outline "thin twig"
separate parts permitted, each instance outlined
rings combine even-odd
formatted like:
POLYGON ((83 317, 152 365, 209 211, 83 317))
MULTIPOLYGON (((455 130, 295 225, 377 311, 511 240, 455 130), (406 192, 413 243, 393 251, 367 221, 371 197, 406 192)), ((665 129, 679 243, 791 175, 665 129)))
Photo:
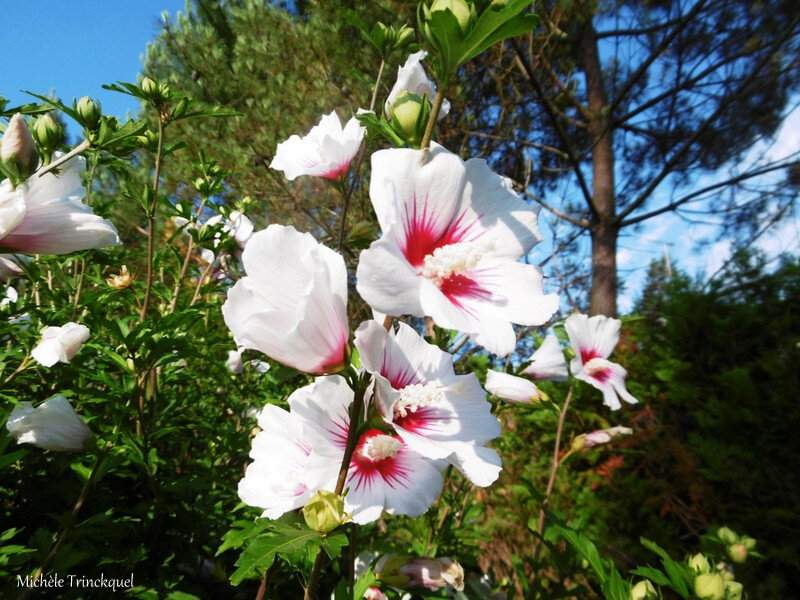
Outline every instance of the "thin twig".
POLYGON ((533 556, 534 565, 538 559, 541 548, 541 542, 544 525, 545 511, 550 498, 561 461, 559 459, 560 448, 564 422, 573 393, 573 387, 570 386, 562 409, 560 413, 558 422, 554 449, 550 474, 545 493, 540 510, 537 525, 537 536, 534 543, 533 556))

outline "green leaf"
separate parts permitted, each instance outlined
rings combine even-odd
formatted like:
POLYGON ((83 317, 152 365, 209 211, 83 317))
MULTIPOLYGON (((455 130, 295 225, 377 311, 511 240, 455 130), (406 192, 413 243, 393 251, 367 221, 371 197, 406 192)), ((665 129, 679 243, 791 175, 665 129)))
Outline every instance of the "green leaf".
MULTIPOLYGON (((300 523, 288 524, 284 522, 274 521, 269 524, 270 530, 261 534, 251 540, 242 554, 236 562, 237 569, 233 573, 230 578, 232 584, 237 585, 247 578, 271 566, 278 555, 284 558, 291 564, 300 562, 312 546, 324 545, 324 541, 318 532, 302 527, 300 523)), ((346 542, 339 544, 338 536, 332 536, 333 541, 328 543, 327 552, 337 553, 346 542)))
POLYGON ((377 580, 371 567, 367 571, 360 576, 358 578, 354 583, 353 588, 353 599, 359 599, 363 598, 365 593, 377 580))
MULTIPOLYGON (((602 585, 609 576, 606 572, 606 567, 594 543, 587 537, 581 533, 569 527, 553 514, 546 510, 548 525, 548 529, 555 529, 578 553, 581 557, 587 561, 592 569, 598 577, 602 585)), ((615 571, 612 564, 611 573, 615 571)))
POLYGON ((638 575, 649 579, 660 586, 665 586, 669 585, 669 579, 663 572, 657 569, 649 567, 639 567, 630 571, 631 574, 638 575))

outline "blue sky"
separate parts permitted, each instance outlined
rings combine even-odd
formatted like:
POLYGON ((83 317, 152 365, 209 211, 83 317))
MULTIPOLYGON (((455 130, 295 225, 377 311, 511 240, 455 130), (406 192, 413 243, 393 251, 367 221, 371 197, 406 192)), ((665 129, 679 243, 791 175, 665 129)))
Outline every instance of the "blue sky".
POLYGON ((128 96, 103 90, 100 85, 117 81, 134 81, 141 68, 146 45, 158 32, 161 11, 172 13, 186 9, 184 0, 31 0, 9 0, 2 3, 2 36, 4 48, 0 84, 0 94, 11 100, 12 105, 32 101, 30 97, 19 90, 25 89, 45 95, 52 91, 68 104, 73 98, 88 95, 100 100, 105 112, 124 117, 127 111, 135 111, 138 107, 136 100, 128 96))

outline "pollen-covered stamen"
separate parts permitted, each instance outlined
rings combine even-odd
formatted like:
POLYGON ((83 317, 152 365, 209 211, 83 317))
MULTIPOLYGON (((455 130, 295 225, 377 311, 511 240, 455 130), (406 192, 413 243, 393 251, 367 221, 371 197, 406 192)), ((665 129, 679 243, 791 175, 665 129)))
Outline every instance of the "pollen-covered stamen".
POLYGON ((476 267, 483 256, 492 250, 490 245, 471 242, 460 242, 458 243, 450 244, 437 248, 430 254, 425 256, 423 265, 420 270, 420 274, 434 282, 437 286, 452 276, 462 274, 476 267))
POLYGON ((374 462, 394 457, 403 448, 403 444, 397 439, 389 435, 379 434, 368 439, 364 444, 360 450, 360 454, 364 457, 374 462))
POLYGON ((404 418, 410 413, 415 412, 418 408, 437 403, 443 399, 442 385, 437 382, 429 382, 425 384, 412 384, 407 386, 400 391, 400 397, 394 405, 394 412, 395 418, 404 418))
POLYGON ((603 358, 595 357, 584 363, 584 371, 590 376, 601 381, 605 381, 609 377, 613 363, 603 358))

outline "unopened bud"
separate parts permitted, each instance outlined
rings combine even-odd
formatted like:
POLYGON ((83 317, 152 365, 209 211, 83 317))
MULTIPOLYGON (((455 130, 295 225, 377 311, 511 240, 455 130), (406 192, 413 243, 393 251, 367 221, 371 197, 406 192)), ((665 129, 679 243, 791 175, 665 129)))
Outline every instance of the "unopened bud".
POLYGON ((44 114, 37 119, 33 124, 31 132, 36 142, 44 156, 44 164, 49 164, 52 153, 63 145, 65 140, 65 133, 63 128, 60 123, 53 119, 50 114, 44 114))
POLYGON ((728 581, 724 583, 725 587, 725 600, 741 600, 743 596, 743 584, 735 581, 728 581))
POLYGON ((430 111, 430 105, 425 99, 410 91, 402 91, 396 98, 391 106, 390 111, 392 117, 391 121, 396 133, 411 145, 418 145, 422 138, 427 121, 427 117, 430 111))
POLYGON ((137 140, 141 143, 142 147, 153 152, 157 152, 158 142, 158 137, 156 133, 150 130, 146 130, 142 135, 137 136, 137 140))
POLYGON ((658 596, 656 589, 649 580, 642 580, 632 587, 630 593, 630 600, 657 600, 658 596))
POLYGON ((145 95, 151 97, 155 95, 158 91, 158 86, 152 78, 148 77, 144 77, 141 82, 140 86, 145 95))
POLYGON ((748 551, 743 543, 734 544, 728 548, 728 553, 732 561, 736 563, 743 563, 747 560, 748 551))
POLYGON ((35 171, 39 161, 34 140, 28 127, 21 115, 17 113, 11 117, 0 144, 0 159, 8 171, 12 173, 14 177, 20 180, 25 180, 35 171))
POLYGON ((347 516, 344 511, 344 501, 342 496, 323 490, 319 490, 311 497, 302 510, 305 521, 310 528, 321 533, 327 533, 336 528, 347 520, 347 516))
POLYGON ((706 574, 711 572, 711 566, 707 558, 701 553, 696 553, 689 561, 689 567, 696 573, 702 574, 706 574))
POLYGON ((729 545, 737 543, 739 540, 739 536, 733 531, 727 527, 720 527, 717 532, 717 536, 720 540, 729 545))
POLYGON ((363 596, 364 600, 388 600, 388 598, 379 588, 375 586, 370 586, 366 591, 363 596))
POLYGON ((462 31, 466 31, 470 23, 472 12, 469 3, 464 0, 434 0, 430 7, 430 12, 432 13, 440 11, 449 10, 455 17, 462 31))
POLYGON ((76 111, 80 118, 80 124, 90 130, 96 129, 99 124, 102 114, 100 103, 87 96, 83 96, 78 102, 76 106, 76 111))
POLYGON ((414 35, 414 30, 410 27, 404 24, 397 32, 397 39, 395 43, 395 48, 400 49, 404 47, 413 41, 414 35))
POLYGON ((373 241, 377 236, 377 230, 374 224, 368 221, 360 221, 353 225, 348 236, 348 241, 352 243, 367 242, 373 241))
POLYGON ((403 589, 424 587, 430 589, 437 589, 449 586, 457 591, 462 591, 464 587, 464 571, 459 563, 447 557, 432 558, 426 557, 407 557, 392 555, 387 555, 380 559, 375 567, 376 577, 389 585, 403 589))
POLYGON ((586 434, 582 434, 575 437, 572 442, 571 447, 573 451, 577 452, 581 450, 585 447, 586 443, 586 434))
POLYGON ((696 595, 703 600, 724 600, 725 596, 725 583, 723 577, 717 573, 706 573, 696 576, 694 583, 694 590, 696 595))

